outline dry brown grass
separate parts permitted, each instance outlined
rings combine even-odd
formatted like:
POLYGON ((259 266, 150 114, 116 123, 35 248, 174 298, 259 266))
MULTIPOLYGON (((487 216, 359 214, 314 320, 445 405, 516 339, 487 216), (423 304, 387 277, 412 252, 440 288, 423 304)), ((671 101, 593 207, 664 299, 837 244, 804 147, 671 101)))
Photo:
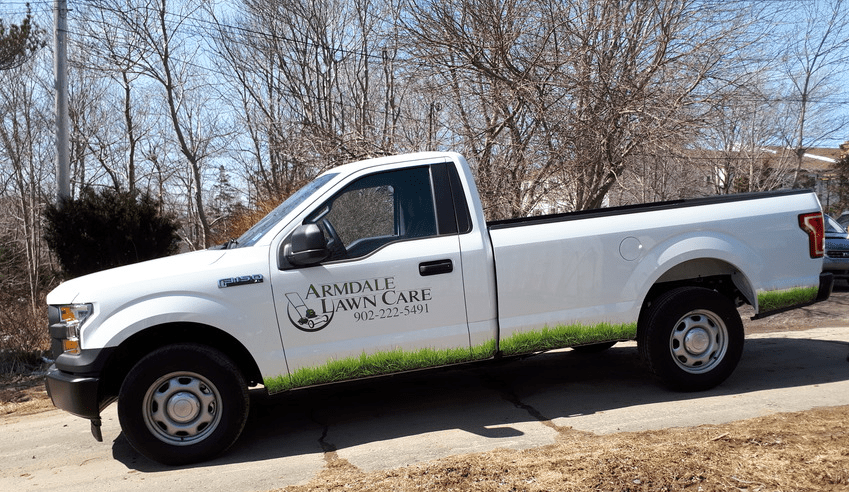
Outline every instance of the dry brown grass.
POLYGON ((598 436, 563 428, 557 444, 524 451, 500 450, 479 454, 463 455, 387 471, 363 473, 341 458, 331 457, 325 470, 307 485, 285 488, 289 492, 334 491, 416 491, 420 490, 505 491, 704 491, 849 491, 849 406, 779 414, 727 424, 598 436))
POLYGON ((39 373, 23 375, 22 374, 0 374, 0 416, 13 414, 18 415, 26 415, 43 412, 54 408, 46 392, 43 377, 39 373))

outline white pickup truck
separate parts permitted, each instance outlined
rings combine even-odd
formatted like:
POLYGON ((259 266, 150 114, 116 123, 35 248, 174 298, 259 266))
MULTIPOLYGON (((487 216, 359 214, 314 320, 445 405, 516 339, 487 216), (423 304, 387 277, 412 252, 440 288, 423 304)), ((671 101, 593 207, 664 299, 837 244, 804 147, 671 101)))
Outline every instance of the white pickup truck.
POLYGON ((100 440, 100 412, 117 398, 120 423, 127 440, 142 454, 169 465, 201 461, 226 450, 241 434, 249 409, 248 387, 262 385, 272 393, 372 376, 571 347, 599 351, 619 341, 637 339, 640 354, 661 381, 679 390, 702 390, 719 384, 732 373, 743 351, 744 333, 737 306, 750 303, 760 316, 829 298, 832 277, 821 273, 824 242, 823 217, 818 199, 812 192, 792 191, 736 195, 621 207, 486 223, 471 172, 463 157, 453 153, 422 153, 362 161, 329 170, 298 191, 241 237, 222 246, 100 272, 63 283, 48 295, 50 328, 55 362, 45 381, 54 405, 91 421, 92 433, 100 440))

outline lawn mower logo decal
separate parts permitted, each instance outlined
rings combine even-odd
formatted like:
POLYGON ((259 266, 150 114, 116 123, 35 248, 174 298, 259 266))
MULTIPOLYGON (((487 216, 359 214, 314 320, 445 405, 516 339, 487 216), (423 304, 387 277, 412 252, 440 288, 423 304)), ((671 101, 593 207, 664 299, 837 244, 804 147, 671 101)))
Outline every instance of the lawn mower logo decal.
POLYGON ((290 322, 297 328, 304 331, 311 332, 319 331, 328 325, 332 320, 334 312, 332 310, 328 313, 317 314, 315 309, 308 307, 298 293, 286 293, 288 301, 287 311, 290 322))
POLYGON ((429 312, 428 302, 433 299, 430 287, 407 290, 397 290, 394 276, 372 279, 323 284, 310 284, 303 292, 286 292, 288 318, 295 328, 308 332, 317 332, 330 324, 335 314, 346 313, 356 322, 371 321, 425 314, 429 312))
POLYGON ((394 277, 381 278, 326 284, 310 284, 303 296, 296 292, 286 293, 288 302, 287 311, 290 322, 298 329, 309 332, 316 332, 329 325, 337 311, 348 311, 364 308, 369 305, 376 307, 380 301, 377 297, 379 293, 389 291, 395 288, 394 277))

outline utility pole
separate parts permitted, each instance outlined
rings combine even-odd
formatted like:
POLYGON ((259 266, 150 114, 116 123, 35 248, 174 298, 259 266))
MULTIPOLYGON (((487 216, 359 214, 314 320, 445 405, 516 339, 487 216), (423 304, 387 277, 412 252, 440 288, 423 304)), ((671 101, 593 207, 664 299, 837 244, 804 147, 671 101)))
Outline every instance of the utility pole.
POLYGON ((68 94, 67 65, 67 0, 54 0, 54 70, 55 90, 56 147, 57 206, 61 209, 64 204, 70 197, 70 160, 68 94))

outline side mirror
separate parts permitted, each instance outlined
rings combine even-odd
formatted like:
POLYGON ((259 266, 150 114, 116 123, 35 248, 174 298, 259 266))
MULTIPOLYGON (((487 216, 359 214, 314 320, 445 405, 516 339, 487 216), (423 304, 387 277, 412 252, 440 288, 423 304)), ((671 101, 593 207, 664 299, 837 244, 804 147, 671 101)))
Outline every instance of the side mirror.
POLYGON ((291 264, 295 266, 309 266, 317 264, 330 256, 330 252, 328 248, 324 235, 320 229, 316 224, 303 224, 295 230, 283 248, 283 254, 286 260, 291 264))

